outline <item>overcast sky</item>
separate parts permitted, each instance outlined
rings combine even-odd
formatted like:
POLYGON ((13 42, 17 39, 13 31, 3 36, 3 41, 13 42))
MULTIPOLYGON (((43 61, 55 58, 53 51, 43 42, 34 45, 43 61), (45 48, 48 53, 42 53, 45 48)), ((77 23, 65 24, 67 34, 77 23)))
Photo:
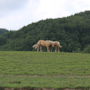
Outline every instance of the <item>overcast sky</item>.
POLYGON ((59 18, 67 16, 80 12, 88 10, 90 10, 90 0, 0 0, 0 28, 5 28, 11 30, 17 30, 24 26, 33 23, 31 22, 36 22, 43 19, 52 18, 59 18))

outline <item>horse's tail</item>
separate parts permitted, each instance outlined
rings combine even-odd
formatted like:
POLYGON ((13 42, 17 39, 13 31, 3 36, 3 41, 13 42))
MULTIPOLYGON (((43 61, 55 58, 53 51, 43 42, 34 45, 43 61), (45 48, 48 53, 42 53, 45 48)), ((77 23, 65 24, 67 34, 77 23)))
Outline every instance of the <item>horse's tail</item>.
POLYGON ((61 47, 63 46, 59 45, 60 48, 63 48, 61 47))
POLYGON ((56 41, 57 45, 58 43, 59 48, 63 48, 62 47, 59 41, 56 41))

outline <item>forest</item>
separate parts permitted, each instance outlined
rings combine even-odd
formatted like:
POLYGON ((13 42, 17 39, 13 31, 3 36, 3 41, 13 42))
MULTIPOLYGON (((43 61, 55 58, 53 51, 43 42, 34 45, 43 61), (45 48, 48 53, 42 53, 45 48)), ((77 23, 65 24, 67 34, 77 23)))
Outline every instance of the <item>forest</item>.
MULTIPOLYGON (((85 52, 90 53, 90 11, 84 11, 86 12, 81 12, 70 16, 61 18, 53 19, 48 19, 39 21, 28 25, 23 27, 20 29, 16 31, 11 30, 9 31, 5 30, 5 32, 1 33, 0 36, 0 51, 31 51, 33 50, 32 45, 36 43, 39 40, 47 40, 60 41, 60 42, 63 47, 61 50, 63 52, 85 52)), ((2 31, 0 28, 0 32, 2 31)))

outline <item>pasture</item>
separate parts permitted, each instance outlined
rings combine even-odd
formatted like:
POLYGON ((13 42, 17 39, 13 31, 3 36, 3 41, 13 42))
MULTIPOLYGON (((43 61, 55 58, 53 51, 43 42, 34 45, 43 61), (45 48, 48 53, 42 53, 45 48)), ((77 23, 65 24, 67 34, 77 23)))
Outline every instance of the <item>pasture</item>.
POLYGON ((90 87, 90 54, 80 53, 65 53, 59 52, 61 53, 47 52, 38 52, 20 51, 0 51, 0 87, 36 87, 43 88, 41 87, 58 88, 69 88, 86 87, 90 87))

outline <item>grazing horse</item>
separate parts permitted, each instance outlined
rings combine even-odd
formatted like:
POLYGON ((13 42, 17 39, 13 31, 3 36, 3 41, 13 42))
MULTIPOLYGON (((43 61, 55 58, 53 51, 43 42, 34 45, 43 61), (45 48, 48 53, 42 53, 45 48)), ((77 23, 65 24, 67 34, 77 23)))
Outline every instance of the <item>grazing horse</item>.
POLYGON ((55 47, 55 52, 59 52, 60 51, 60 47, 61 48, 63 47, 61 46, 59 41, 52 41, 52 47, 55 47))
POLYGON ((46 47, 48 52, 52 51, 51 50, 51 47, 54 47, 55 48, 55 52, 59 52, 61 50, 59 49, 63 47, 61 46, 59 41, 55 41, 47 40, 39 40, 37 43, 32 46, 32 47, 38 51, 42 51, 42 47, 46 47))
POLYGON ((39 45, 40 51, 42 51, 42 47, 46 47, 48 52, 50 52, 50 48, 52 45, 52 43, 48 40, 39 40, 37 43, 38 47, 39 45))

